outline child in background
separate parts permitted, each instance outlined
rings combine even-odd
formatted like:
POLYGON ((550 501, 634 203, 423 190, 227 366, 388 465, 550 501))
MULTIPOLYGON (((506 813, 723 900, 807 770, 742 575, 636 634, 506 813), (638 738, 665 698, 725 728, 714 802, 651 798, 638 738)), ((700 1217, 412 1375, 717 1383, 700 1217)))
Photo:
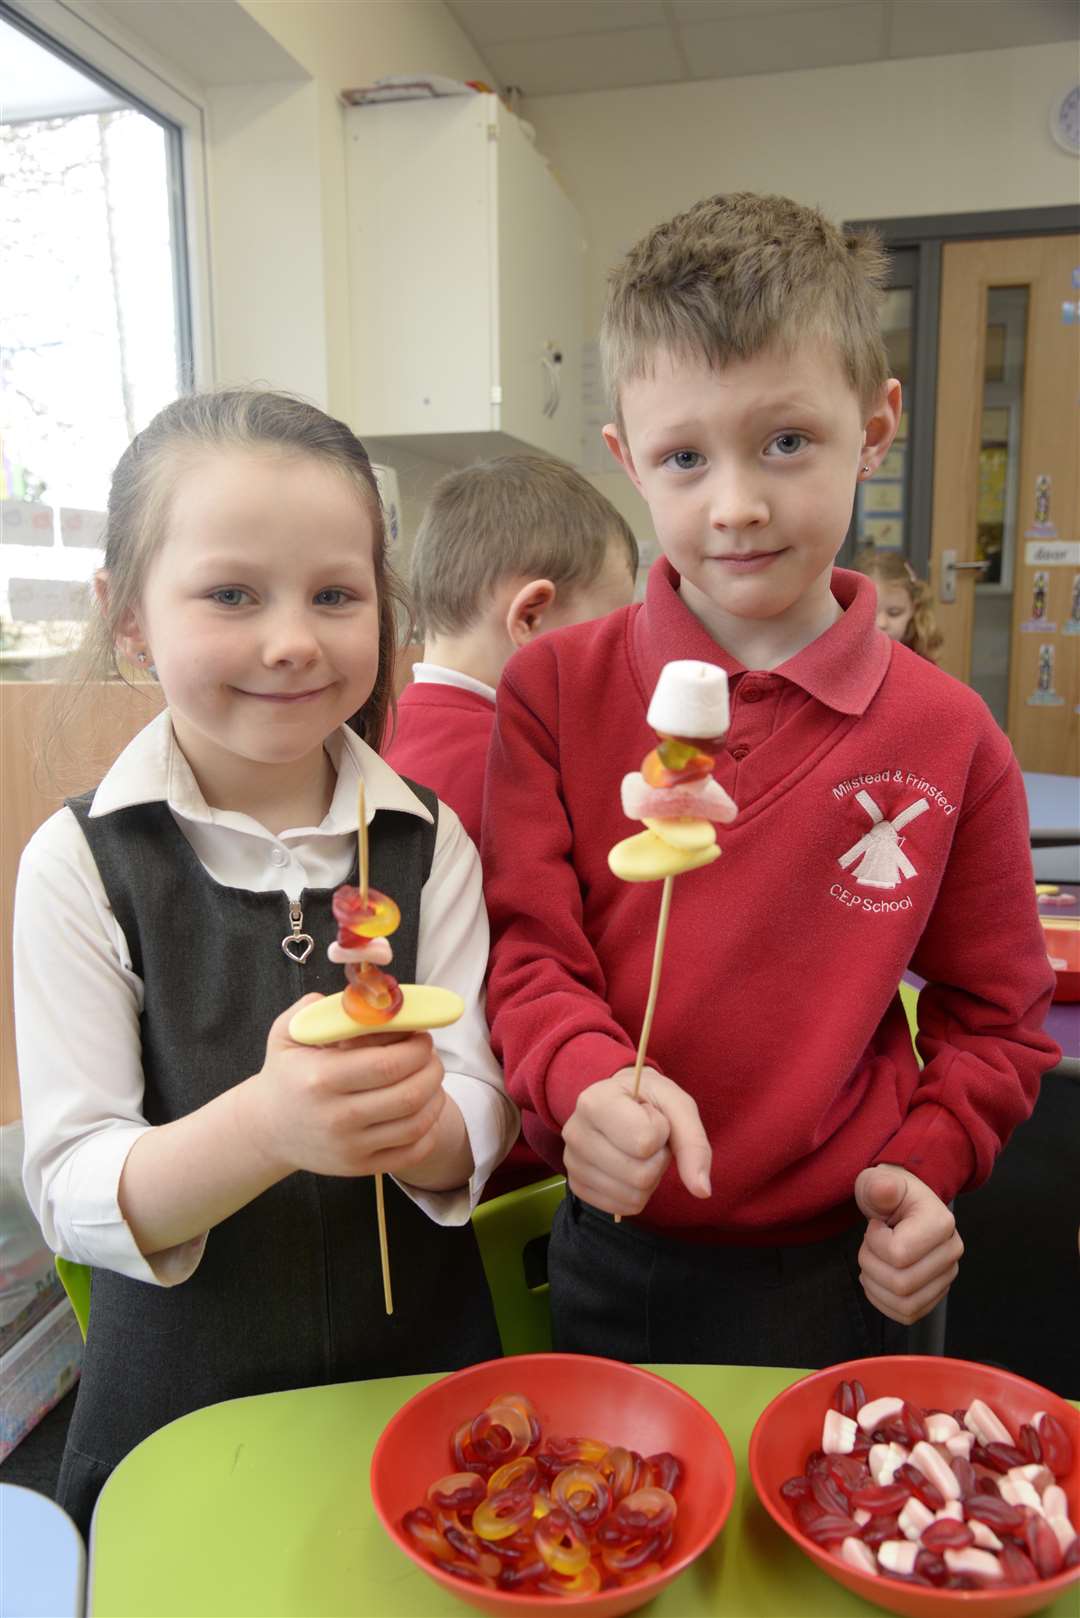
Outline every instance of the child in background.
POLYGON ((424 644, 423 660, 414 665, 411 682, 400 696, 387 757, 394 767, 429 786, 454 807, 473 840, 479 845, 482 800, 488 745, 495 718, 495 687, 512 652, 549 630, 603 616, 631 601, 638 562, 637 544, 627 523, 609 502, 569 465, 551 458, 515 453, 447 474, 435 487, 413 546, 410 583, 424 644))
POLYGON ((499 1353, 499 1341, 469 1217, 486 1176, 514 1139, 518 1122, 489 1049, 480 999, 488 946, 478 860, 454 812, 398 777, 363 738, 381 736, 390 694, 397 587, 386 563, 382 510, 368 455, 345 425, 288 396, 236 391, 184 398, 162 411, 125 451, 112 480, 97 625, 85 651, 91 672, 115 671, 114 652, 157 673, 168 707, 128 745, 95 792, 71 800, 34 834, 19 865, 15 923, 15 993, 28 1196, 52 1249, 93 1268, 90 1333, 57 1496, 84 1531, 109 1470, 144 1436, 176 1417, 214 1401, 297 1386, 463 1365, 499 1353), (341 970, 330 962, 332 889, 356 878, 358 782, 363 779, 370 819, 371 883, 397 899, 403 920, 394 938, 395 973, 455 988, 467 1004, 462 1020, 437 1034, 369 1036, 320 1050, 293 1044, 286 1031, 295 1008, 340 987, 341 970), (384 1314, 371 1174, 385 1172, 396 1313, 384 1314))
POLYGON ((1028 1113, 1057 1048, 1040 1030, 1053 987, 1035 910, 1023 782, 1008 742, 976 694, 878 633, 870 581, 832 567, 850 521, 856 483, 878 467, 898 426, 901 387, 889 378, 878 324, 884 257, 870 239, 844 236, 816 211, 783 199, 743 194, 710 198, 650 233, 613 273, 601 339, 615 414, 604 439, 649 505, 661 550, 642 604, 525 647, 503 673, 487 783, 483 850, 493 945, 487 997, 494 1044, 551 1165, 564 1161, 571 1193, 557 1213, 548 1256, 556 1347, 643 1361, 819 1365, 898 1348, 947 1292, 962 1252, 948 1201, 984 1180, 1009 1133, 1028 1113), (702 659, 726 670, 732 714, 713 775, 739 808, 720 836, 722 859, 678 879, 640 1101, 632 1098, 632 1068, 647 996, 660 895, 656 884, 619 882, 608 867, 608 849, 627 835, 619 782, 656 744, 646 711, 661 669, 671 659, 702 659), (928 982, 920 997, 920 1073, 896 987, 908 963, 928 982))
MULTIPOLYGON (((454 807, 475 843, 479 846, 484 780, 499 676, 514 651, 547 631, 602 616, 631 602, 639 554, 632 531, 616 509, 572 467, 553 458, 514 453, 447 474, 436 486, 421 522, 412 553, 411 585, 425 650, 398 702, 392 739, 386 755, 395 768, 428 785, 454 807)), ((521 1137, 488 1182, 487 1199, 548 1176, 548 1166, 521 1137)))
POLYGON ((869 545, 858 549, 854 561, 854 570, 874 580, 877 596, 877 627, 927 660, 935 662, 934 654, 943 642, 943 636, 936 626, 928 583, 919 578, 901 553, 894 551, 880 551, 869 545))

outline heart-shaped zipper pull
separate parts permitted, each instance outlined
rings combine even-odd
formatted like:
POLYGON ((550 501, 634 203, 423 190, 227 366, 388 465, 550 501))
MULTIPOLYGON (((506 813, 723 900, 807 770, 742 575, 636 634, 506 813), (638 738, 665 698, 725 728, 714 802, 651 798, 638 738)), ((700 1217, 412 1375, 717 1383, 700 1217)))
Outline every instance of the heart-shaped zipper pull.
POLYGON ((291 901, 289 907, 289 918, 292 931, 280 942, 283 951, 294 964, 303 965, 314 949, 315 940, 310 935, 302 931, 303 925, 303 914, 299 901, 291 901))

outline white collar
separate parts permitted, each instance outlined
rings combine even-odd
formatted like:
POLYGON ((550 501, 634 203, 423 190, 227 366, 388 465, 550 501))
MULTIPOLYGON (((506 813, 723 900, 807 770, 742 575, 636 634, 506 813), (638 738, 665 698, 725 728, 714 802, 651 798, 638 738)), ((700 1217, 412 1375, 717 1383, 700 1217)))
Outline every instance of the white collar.
POLYGON ((459 671, 436 664, 419 661, 412 666, 412 682, 417 683, 436 683, 451 686, 478 694, 494 704, 497 696, 495 688, 473 677, 459 671))
MULTIPOLYGON (((164 801, 177 815, 192 821, 250 830, 255 823, 249 815, 209 808, 176 739, 167 708, 137 734, 110 768, 95 793, 90 812, 92 819, 137 804, 164 801)), ((385 761, 352 730, 342 725, 324 744, 338 774, 331 805, 318 830, 323 835, 357 831, 357 785, 363 777, 369 822, 379 808, 407 812, 431 822, 434 817, 385 761)))

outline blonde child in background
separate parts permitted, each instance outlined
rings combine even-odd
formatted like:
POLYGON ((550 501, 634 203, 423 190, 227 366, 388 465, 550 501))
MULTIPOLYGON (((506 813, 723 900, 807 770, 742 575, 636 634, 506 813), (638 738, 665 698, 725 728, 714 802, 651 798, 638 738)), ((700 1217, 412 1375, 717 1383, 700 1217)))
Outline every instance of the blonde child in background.
POLYGON ((920 579, 899 551, 876 550, 871 544, 857 550, 853 564, 854 570, 870 578, 877 591, 877 627, 931 662, 936 660, 934 655, 944 640, 935 622, 929 585, 920 579))
POLYGON ((387 757, 393 766, 427 785, 454 807, 471 837, 479 845, 484 776, 495 711, 496 689, 503 667, 517 649, 549 631, 603 616, 632 600, 639 556, 633 533, 618 511, 575 469, 556 459, 521 453, 492 459, 446 475, 435 487, 422 519, 412 550, 410 586, 424 645, 423 660, 413 666, 412 682, 400 696, 387 757))
MULTIPOLYGON (((631 602, 639 557, 633 533, 618 511, 572 467, 556 459, 518 452, 447 474, 436 486, 421 521, 412 552, 410 584, 424 643, 423 658, 399 699, 387 759, 398 770, 427 785, 456 810, 472 839, 479 846, 485 770, 495 715, 496 687, 504 666, 518 648, 555 629, 597 618, 631 602)), ((490 1178, 485 1197, 493 1197, 545 1177, 551 1170, 522 1138, 490 1178)))
POLYGON ((93 1268, 90 1322, 83 1371, 60 1475, 59 1499, 84 1531, 109 1470, 140 1440, 171 1419, 220 1399, 367 1376, 448 1369, 499 1353, 499 1341, 469 1217, 488 1173, 517 1135, 517 1118, 489 1049, 481 997, 488 938, 477 857, 454 812, 396 775, 369 744, 381 736, 390 697, 398 589, 386 562, 382 508, 367 453, 345 425, 288 396, 237 391, 183 398, 161 412, 125 451, 112 480, 97 622, 85 652, 90 675, 115 672, 114 652, 156 673, 168 706, 126 748, 95 791, 71 800, 36 832, 21 858, 16 897, 14 975, 27 1194, 52 1249, 93 1268), (356 879, 358 782, 368 803, 372 885, 394 896, 403 916, 393 940, 395 975, 455 988, 467 1005, 462 1020, 438 1034, 382 1035, 316 1050, 294 1044, 286 1032, 295 1007, 341 987, 341 968, 328 961, 334 887, 356 879), (373 1172, 385 1172, 395 1313, 383 1310, 373 1172))

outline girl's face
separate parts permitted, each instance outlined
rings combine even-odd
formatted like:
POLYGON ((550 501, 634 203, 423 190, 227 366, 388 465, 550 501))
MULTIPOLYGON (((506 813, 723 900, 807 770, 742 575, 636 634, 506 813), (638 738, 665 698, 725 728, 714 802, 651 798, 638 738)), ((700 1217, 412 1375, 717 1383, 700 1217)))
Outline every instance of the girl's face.
POLYGON ((375 528, 371 510, 348 476, 314 458, 270 450, 209 452, 194 462, 181 462, 164 540, 151 564, 124 648, 154 662, 178 740, 209 803, 229 808, 230 797, 248 802, 260 779, 269 785, 302 784, 305 772, 321 769, 323 740, 362 706, 372 691, 378 668, 379 610, 373 564, 375 528))
POLYGON ((885 582, 875 577, 874 581, 877 594, 877 626, 893 639, 903 643, 913 615, 913 603, 908 592, 902 584, 895 582, 885 582))

